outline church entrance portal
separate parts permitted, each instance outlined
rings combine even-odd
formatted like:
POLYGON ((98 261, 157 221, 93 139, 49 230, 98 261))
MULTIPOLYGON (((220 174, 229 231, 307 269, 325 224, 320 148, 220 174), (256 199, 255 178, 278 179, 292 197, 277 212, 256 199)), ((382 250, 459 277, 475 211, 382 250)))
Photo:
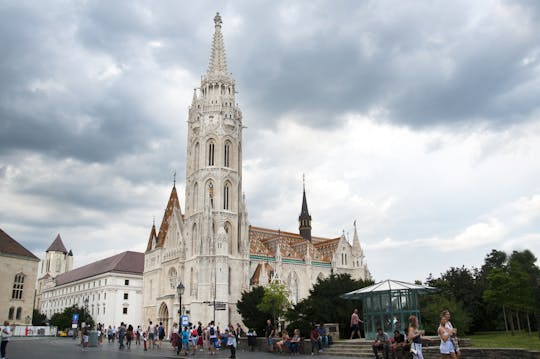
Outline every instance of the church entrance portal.
POLYGON ((158 317, 158 323, 155 324, 157 324, 162 323, 166 334, 167 333, 169 332, 169 313, 167 305, 163 302, 160 307, 158 317))

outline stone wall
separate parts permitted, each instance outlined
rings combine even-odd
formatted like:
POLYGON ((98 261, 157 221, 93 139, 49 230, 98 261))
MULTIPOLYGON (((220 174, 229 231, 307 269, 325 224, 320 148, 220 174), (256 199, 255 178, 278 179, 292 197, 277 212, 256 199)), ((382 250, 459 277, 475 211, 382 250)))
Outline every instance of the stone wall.
MULTIPOLYGON (((518 349, 490 348, 462 348, 462 357, 469 359, 540 359, 540 352, 536 351, 529 351, 518 349)), ((441 357, 438 347, 428 347, 423 349, 424 357, 426 359, 440 359, 441 357)))

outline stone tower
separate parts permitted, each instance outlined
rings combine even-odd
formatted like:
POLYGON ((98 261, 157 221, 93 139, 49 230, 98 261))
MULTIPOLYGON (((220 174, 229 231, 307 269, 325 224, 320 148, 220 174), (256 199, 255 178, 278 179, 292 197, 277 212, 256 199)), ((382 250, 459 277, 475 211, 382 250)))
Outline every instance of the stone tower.
POLYGON ((61 238, 60 234, 58 234, 46 251, 41 264, 41 273, 37 283, 36 304, 35 308, 41 308, 41 293, 43 288, 58 275, 73 270, 73 254, 71 250, 68 252, 61 238))
POLYGON ((200 88, 195 89, 189 112, 186 168, 185 223, 191 242, 186 247, 186 267, 197 268, 190 292, 192 299, 190 307, 195 317, 208 318, 207 305, 197 308, 197 302, 223 302, 228 304, 226 313, 218 312, 216 321, 226 324, 236 313, 235 305, 242 289, 248 289, 249 247, 247 216, 242 191, 242 114, 235 101, 236 85, 231 74, 227 73, 227 68, 223 37, 221 32, 222 20, 218 12, 214 19, 215 29, 207 73, 201 77, 200 88), (218 318, 226 314, 228 318, 218 318))

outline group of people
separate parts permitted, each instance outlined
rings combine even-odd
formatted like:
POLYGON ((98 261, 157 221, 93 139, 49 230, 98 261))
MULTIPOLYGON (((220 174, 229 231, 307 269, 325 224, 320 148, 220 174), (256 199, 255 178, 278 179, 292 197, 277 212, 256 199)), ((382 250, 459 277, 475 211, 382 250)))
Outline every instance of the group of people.
POLYGON ((199 321, 196 326, 192 325, 180 327, 177 323, 173 323, 173 325, 170 336, 172 346, 176 349, 178 355, 181 351, 184 355, 188 355, 190 348, 194 356, 197 350, 206 351, 211 355, 215 355, 217 350, 227 347, 230 351, 230 358, 236 358, 236 351, 239 336, 244 335, 244 330, 238 322, 236 329, 231 323, 223 330, 216 326, 214 321, 210 321, 207 326, 203 326, 199 321))
MULTIPOLYGON (((414 359, 423 359, 422 346, 422 341, 426 340, 430 341, 432 339, 424 337, 425 331, 419 329, 417 317, 413 315, 409 317, 409 325, 405 335, 396 329, 392 339, 381 328, 377 328, 377 335, 372 345, 372 348, 376 359, 379 359, 379 352, 382 351, 385 359, 389 359, 391 353, 394 359, 406 358, 405 354, 410 351, 414 359)), ((438 334, 440 338, 440 352, 443 359, 450 357, 452 359, 461 359, 461 353, 457 337, 457 330, 450 321, 450 312, 446 310, 441 313, 440 322, 438 329, 438 334)))
MULTIPOLYGON (((276 330, 269 318, 266 323, 265 335, 267 342, 269 351, 272 352, 275 350, 281 354, 286 348, 294 355, 298 354, 302 341, 300 330, 296 328, 293 330, 293 334, 291 337, 286 329, 278 333, 279 340, 274 345, 274 338, 276 335, 276 330)), ((311 350, 311 354, 319 353, 329 346, 329 335, 323 323, 313 326, 310 334, 311 350)))

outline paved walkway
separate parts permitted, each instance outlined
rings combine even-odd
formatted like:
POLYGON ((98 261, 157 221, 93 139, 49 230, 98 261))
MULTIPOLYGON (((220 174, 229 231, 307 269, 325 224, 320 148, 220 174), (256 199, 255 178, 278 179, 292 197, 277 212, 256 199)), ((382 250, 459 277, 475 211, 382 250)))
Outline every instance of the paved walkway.
MULTIPOLYGON (((115 359, 140 358, 186 358, 184 355, 177 356, 171 347, 169 343, 163 343, 163 347, 159 349, 144 351, 142 346, 135 346, 134 344, 130 350, 118 350, 118 343, 112 344, 104 343, 98 347, 90 348, 83 352, 77 342, 70 338, 12 338, 7 347, 7 353, 6 357, 9 359, 22 359, 31 358, 48 359, 83 358, 88 359, 92 358, 115 359)), ((276 359, 291 356, 286 354, 281 355, 273 353, 238 351, 236 357, 239 359, 276 359)), ((230 354, 230 350, 221 350, 214 356, 201 352, 197 352, 195 356, 189 355, 187 358, 229 358, 230 354)), ((320 359, 346 359, 344 357, 324 355, 320 359)), ((309 357, 300 355, 299 357, 309 357)))

